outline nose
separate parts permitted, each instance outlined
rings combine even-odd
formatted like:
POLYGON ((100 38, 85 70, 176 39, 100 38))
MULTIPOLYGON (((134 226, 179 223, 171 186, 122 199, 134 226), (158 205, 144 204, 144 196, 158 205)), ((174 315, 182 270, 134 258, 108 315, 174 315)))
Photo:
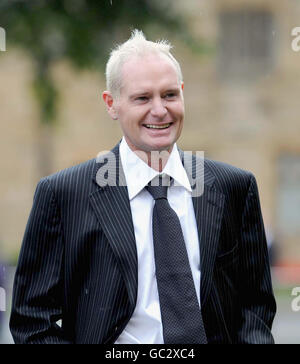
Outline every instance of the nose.
POLYGON ((158 99, 153 99, 151 110, 151 114, 152 116, 157 118, 162 119, 166 116, 167 112, 167 110, 164 103, 166 102, 160 98, 156 98, 158 99))

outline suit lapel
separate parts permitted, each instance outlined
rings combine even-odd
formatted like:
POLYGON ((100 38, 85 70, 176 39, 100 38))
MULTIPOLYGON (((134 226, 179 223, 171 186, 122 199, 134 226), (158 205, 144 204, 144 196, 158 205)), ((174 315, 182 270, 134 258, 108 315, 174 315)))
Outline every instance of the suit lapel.
POLYGON ((204 306, 208 297, 210 290, 213 276, 213 272, 216 255, 219 239, 221 224, 223 213, 224 199, 225 199, 224 195, 208 187, 204 186, 204 192, 202 196, 193 198, 195 214, 198 230, 200 247, 201 269, 201 301, 202 307, 204 306))
POLYGON ((200 248, 201 272, 201 306, 204 307, 210 292, 213 276, 213 272, 220 232, 225 198, 224 194, 216 190, 213 185, 215 178, 213 174, 207 169, 205 169, 204 159, 194 156, 191 158, 184 158, 184 153, 180 151, 181 156, 190 181, 193 191, 197 190, 197 193, 193 193, 192 197, 198 231, 200 248))
MULTIPOLYGON (((119 144, 113 150, 115 157, 115 166, 117 182, 115 186, 107 185, 98 189, 90 195, 90 202, 104 232, 119 264, 124 281, 126 285, 130 302, 133 308, 135 307, 137 295, 137 276, 138 278, 136 244, 133 225, 130 205, 127 188, 126 186, 119 186, 119 144)), ((97 184, 105 185, 96 178, 96 174, 93 177, 97 184)), ((98 162, 96 173, 103 164, 98 162)), ((121 174, 124 172, 121 169, 121 174)))

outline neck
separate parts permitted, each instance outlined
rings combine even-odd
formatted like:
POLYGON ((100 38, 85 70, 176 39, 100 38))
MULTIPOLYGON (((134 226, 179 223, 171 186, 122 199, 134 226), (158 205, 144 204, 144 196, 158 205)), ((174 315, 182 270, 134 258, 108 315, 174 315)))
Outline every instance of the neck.
POLYGON ((134 150, 134 153, 141 159, 150 167, 159 172, 162 172, 167 163, 173 148, 173 145, 169 150, 153 151, 147 152, 138 150, 134 150))

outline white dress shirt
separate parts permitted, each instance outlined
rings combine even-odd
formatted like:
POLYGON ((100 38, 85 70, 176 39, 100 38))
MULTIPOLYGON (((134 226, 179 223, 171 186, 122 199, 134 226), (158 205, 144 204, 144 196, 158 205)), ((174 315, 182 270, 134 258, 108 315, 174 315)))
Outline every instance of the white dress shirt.
MULTIPOLYGON (((137 249, 138 263, 138 289, 136 306, 132 316, 125 328, 114 344, 160 344, 164 343, 163 337, 161 316, 155 269, 152 227, 152 213, 155 201, 148 191, 144 188, 159 172, 151 168, 136 155, 129 147, 123 136, 120 146, 120 156, 128 190, 137 249)), ((200 306, 200 254, 198 234, 191 194, 191 187, 185 170, 182 164, 176 144, 175 144, 165 167, 162 172, 167 174, 174 179, 174 184, 168 188, 168 200, 170 205, 179 217, 194 281, 197 296, 200 306)))

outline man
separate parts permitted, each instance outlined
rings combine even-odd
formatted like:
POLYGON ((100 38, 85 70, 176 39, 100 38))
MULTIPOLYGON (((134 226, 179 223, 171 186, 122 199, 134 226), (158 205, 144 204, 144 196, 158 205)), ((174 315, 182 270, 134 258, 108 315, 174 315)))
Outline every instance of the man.
POLYGON ((249 172, 218 162, 205 160, 203 173, 203 160, 193 157, 190 164, 175 144, 182 131, 184 115, 183 82, 179 64, 170 53, 170 46, 165 42, 153 43, 146 40, 141 32, 135 30, 130 39, 113 51, 107 66, 107 89, 103 96, 109 115, 120 123, 124 136, 121 142, 108 154, 42 179, 38 184, 21 251, 16 274, 10 327, 16 343, 193 343, 273 343, 271 328, 276 308, 272 290, 264 230, 255 178, 249 172))

